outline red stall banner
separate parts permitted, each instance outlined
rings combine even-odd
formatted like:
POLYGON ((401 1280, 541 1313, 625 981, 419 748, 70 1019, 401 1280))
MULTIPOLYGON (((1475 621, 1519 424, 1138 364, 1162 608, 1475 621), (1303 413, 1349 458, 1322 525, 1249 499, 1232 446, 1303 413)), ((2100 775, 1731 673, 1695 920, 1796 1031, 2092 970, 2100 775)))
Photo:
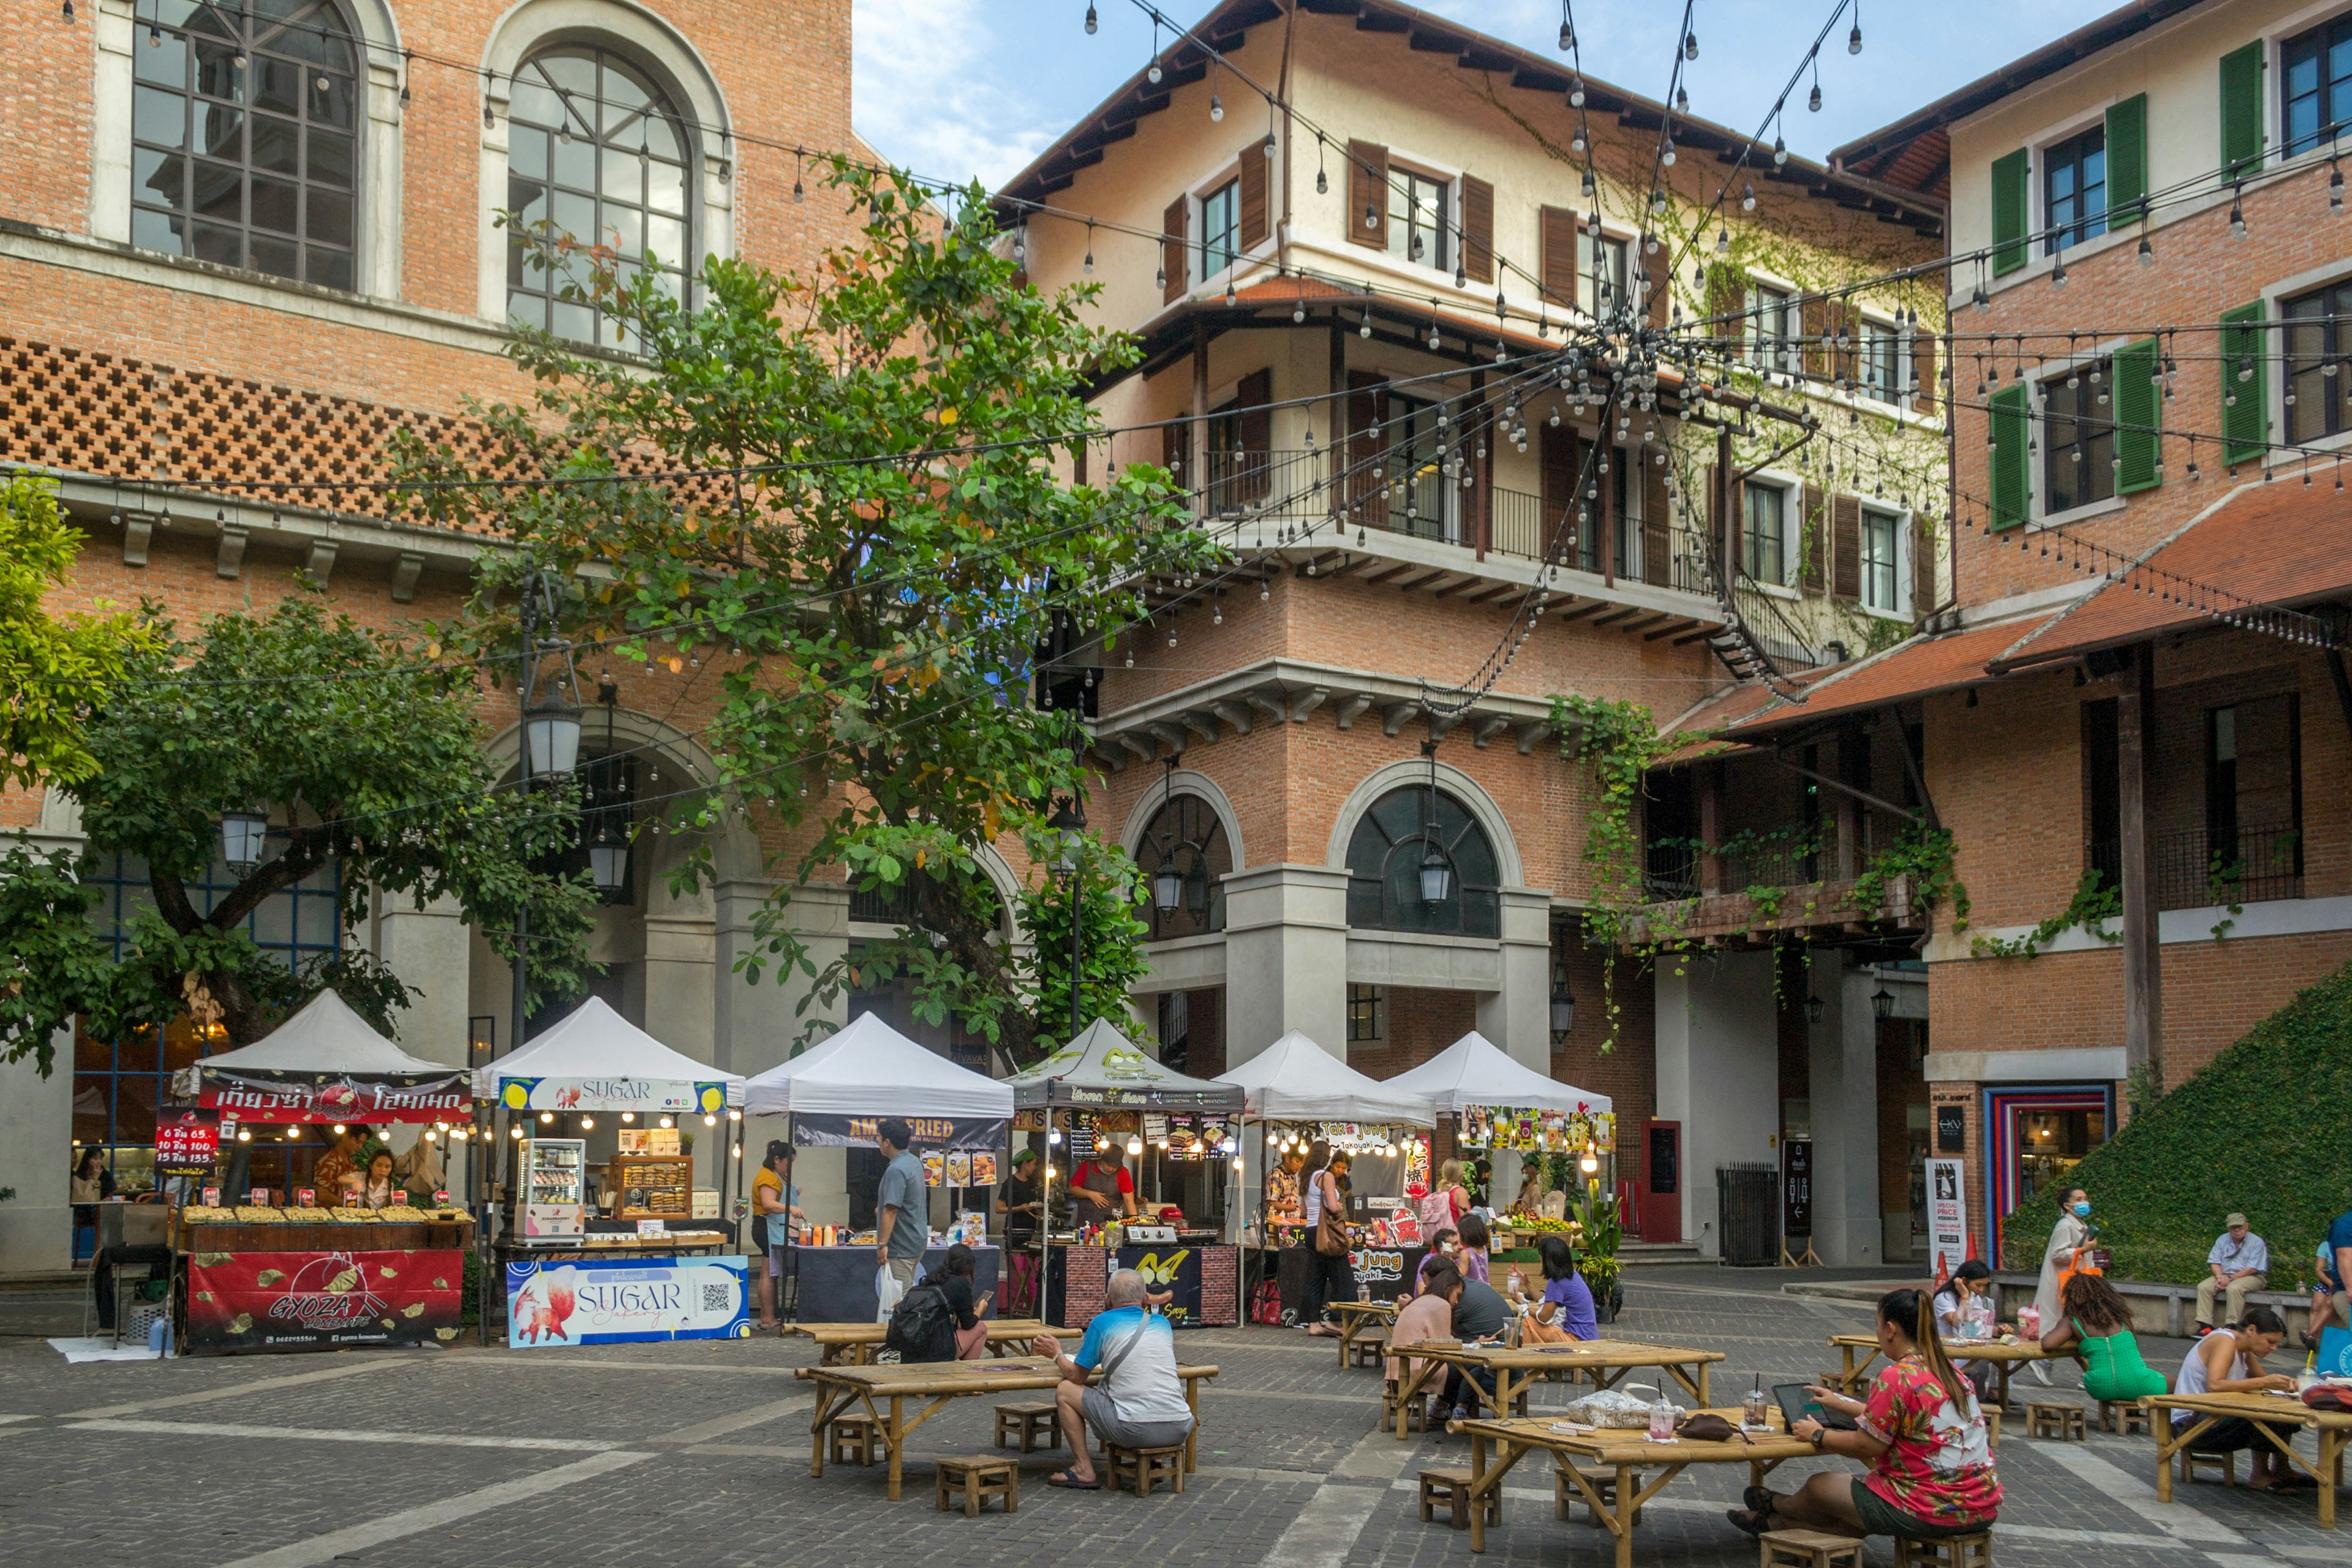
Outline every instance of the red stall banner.
POLYGON ((464 1121, 472 1114, 473 1098, 469 1075, 457 1068, 446 1074, 325 1075, 260 1072, 235 1073, 197 1065, 174 1075, 173 1092, 184 1102, 248 1123, 394 1122, 422 1124, 464 1121))
POLYGON ((446 1344, 457 1337, 463 1304, 464 1253, 458 1249, 319 1252, 197 1252, 192 1256, 187 1279, 187 1347, 191 1352, 322 1350, 361 1345, 446 1344))

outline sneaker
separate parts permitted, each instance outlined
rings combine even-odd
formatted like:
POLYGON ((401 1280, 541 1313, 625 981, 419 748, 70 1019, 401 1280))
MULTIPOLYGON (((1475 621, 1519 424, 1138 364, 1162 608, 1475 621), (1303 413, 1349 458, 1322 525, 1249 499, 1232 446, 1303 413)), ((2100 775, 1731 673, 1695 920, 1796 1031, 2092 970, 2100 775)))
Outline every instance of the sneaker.
POLYGON ((2194 1338, 2200 1340, 2215 1331, 2213 1326, 2208 1323, 2199 1322, 2194 1327, 2194 1338))
POLYGON ((2053 1386, 2050 1372, 2046 1363, 2038 1361, 2028 1363, 2028 1370, 2036 1381, 2044 1387, 2053 1386))
POLYGON ((1472 1414, 1466 1406, 1457 1405, 1451 1408, 1449 1420, 1454 1421, 1464 1421, 1469 1419, 1472 1414))

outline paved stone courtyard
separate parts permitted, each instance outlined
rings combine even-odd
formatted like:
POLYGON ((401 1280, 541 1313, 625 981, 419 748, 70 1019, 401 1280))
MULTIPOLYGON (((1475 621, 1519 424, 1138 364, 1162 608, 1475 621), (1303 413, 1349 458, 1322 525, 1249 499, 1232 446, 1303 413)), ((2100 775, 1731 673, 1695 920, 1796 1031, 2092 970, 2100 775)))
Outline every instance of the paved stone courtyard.
MULTIPOLYGON (((1378 1373, 1339 1368, 1330 1343, 1293 1331, 1250 1329, 1187 1333, 1181 1353, 1223 1369, 1204 1393, 1201 1468, 1182 1497, 1064 1493, 1045 1487, 1047 1456, 1030 1457, 1016 1516, 936 1513, 926 1458, 988 1448, 991 1399, 959 1400, 913 1438, 905 1500, 887 1502, 881 1468, 808 1473, 809 1388, 792 1375, 814 1354, 793 1339, 530 1352, 387 1352, 70 1365, 21 1331, 0 1340, 0 1564, 275 1568, 340 1563, 426 1568, 435 1564, 1272 1563, 1296 1568, 1472 1563, 1466 1533, 1419 1522, 1411 1483, 1423 1466, 1467 1463, 1466 1441, 1377 1433, 1378 1373)), ((2029 1442, 2012 1423, 1999 1455, 2008 1500, 1996 1539, 1999 1561, 2184 1568, 2352 1563, 2352 1534, 2319 1531, 2309 1492, 2284 1500, 2200 1484, 2158 1506, 2150 1440, 2094 1435, 2087 1443, 2029 1442)), ((1770 1382, 1811 1378, 1836 1361, 1824 1337, 1867 1327, 1867 1306, 1776 1294, 1781 1277, 1677 1267, 1633 1277, 1621 1335, 1721 1349, 1715 1397, 1731 1401, 1759 1371, 1770 1382)), ((1635 1544, 1638 1563, 1748 1567, 1757 1554, 1723 1520, 1745 1471, 1688 1472, 1652 1502, 1635 1544)), ((1611 1563, 1605 1533, 1553 1518, 1549 1476, 1532 1458, 1515 1472, 1486 1563, 1611 1563)), ((2153 1341, 2151 1363, 2178 1364, 2179 1342, 2153 1341)))

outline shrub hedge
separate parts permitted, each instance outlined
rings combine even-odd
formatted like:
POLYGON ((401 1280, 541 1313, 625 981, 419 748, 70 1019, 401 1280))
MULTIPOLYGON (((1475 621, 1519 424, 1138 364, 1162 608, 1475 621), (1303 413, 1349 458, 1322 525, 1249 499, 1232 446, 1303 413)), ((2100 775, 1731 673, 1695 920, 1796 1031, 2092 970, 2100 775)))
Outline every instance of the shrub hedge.
MULTIPOLYGON (((2206 1069, 2164 1095, 2076 1167, 2074 1180, 2090 1192, 2101 1242, 2113 1249, 2115 1277, 2185 1284, 2204 1277, 2206 1256, 2229 1211, 2242 1210, 2270 1247, 2270 1289, 2298 1289, 2314 1275, 2313 1259, 2331 1221, 2352 1207, 2352 984, 2350 964, 2302 993, 2218 1056, 2206 1069)), ((2006 1267, 2033 1273, 2056 1215, 2055 1194, 2044 1193, 2021 1205, 2003 1230, 2006 1267)))

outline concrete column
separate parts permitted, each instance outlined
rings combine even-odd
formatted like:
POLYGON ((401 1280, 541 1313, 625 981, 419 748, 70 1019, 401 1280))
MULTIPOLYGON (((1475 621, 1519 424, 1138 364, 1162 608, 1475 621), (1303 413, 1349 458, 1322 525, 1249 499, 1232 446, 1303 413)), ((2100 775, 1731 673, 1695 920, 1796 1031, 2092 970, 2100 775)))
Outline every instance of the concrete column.
POLYGON ((1776 1163, 1778 1121, 1778 1050, 1769 951, 1689 956, 1678 976, 1671 964, 1659 963, 1654 984, 1658 1117, 1683 1123, 1682 1233, 1706 1257, 1720 1256, 1716 1168, 1738 1163, 1776 1163))
POLYGON ((1815 952, 1812 994, 1823 999, 1823 1016, 1807 1029, 1812 1133, 1814 1248, 1825 1264, 1835 1266, 1874 1265, 1884 1261, 1878 1192, 1878 1119, 1874 1016, 1869 999, 1876 982, 1869 970, 1845 970, 1846 954, 1833 951, 1815 952))
POLYGON ((1480 1033, 1517 1061, 1537 1072, 1549 1076, 1550 1050, 1549 1009, 1550 969, 1549 894, 1533 889, 1505 889, 1500 895, 1500 913, 1502 987, 1499 991, 1481 994, 1478 1000, 1475 1024, 1480 1033))
POLYGON ((1347 936, 1345 868, 1276 863, 1233 873, 1226 879, 1227 900, 1227 1067, 1240 1066, 1291 1029, 1299 1029, 1334 1054, 1344 1052, 1346 1037, 1347 936))
MULTIPOLYGON (((777 955, 767 952, 754 934, 754 922, 772 889, 762 880, 724 882, 716 889, 714 1060, 728 1070, 749 1077, 789 1058, 794 1040, 814 1016, 837 1025, 844 997, 828 1011, 814 1005, 808 1014, 793 1011, 810 986, 797 969, 785 973, 777 955), (756 982, 738 971, 739 960, 754 952, 761 962, 756 982)), ((820 972, 845 952, 848 891, 844 884, 797 888, 786 910, 791 921, 820 972)))
POLYGON ((394 1019, 399 1043, 405 1051, 425 1059, 462 1066, 467 1062, 470 934, 456 899, 443 898, 418 908, 406 896, 380 896, 373 933, 375 954, 395 975, 420 992, 394 1019))
POLYGON ((0 1205, 0 1275, 68 1269, 71 1264, 68 1174, 72 1163, 71 1139, 74 1047, 73 1030, 68 1026, 52 1035, 53 1068, 43 1078, 34 1057, 0 1064, 0 1189, 13 1188, 16 1195, 0 1205))

